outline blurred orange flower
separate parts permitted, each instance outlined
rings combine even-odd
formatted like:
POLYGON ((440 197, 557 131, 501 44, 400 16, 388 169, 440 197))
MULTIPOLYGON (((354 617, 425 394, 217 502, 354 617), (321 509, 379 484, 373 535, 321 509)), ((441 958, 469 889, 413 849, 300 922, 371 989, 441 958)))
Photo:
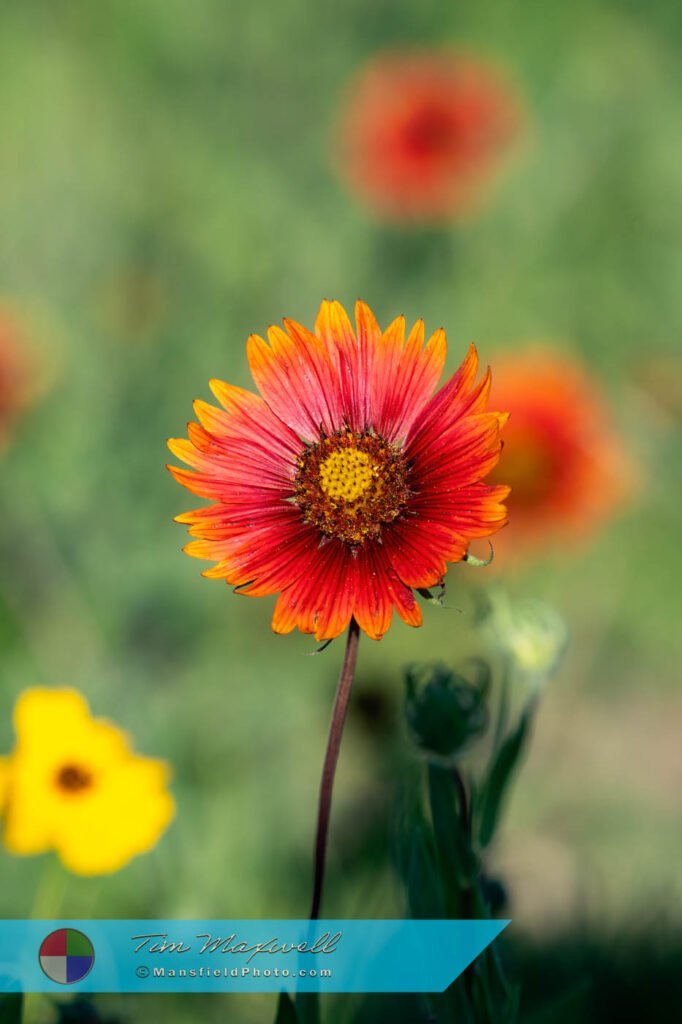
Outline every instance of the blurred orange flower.
POLYGON ((383 333, 366 304, 357 302, 355 329, 339 302, 323 302, 313 332, 290 319, 268 330, 269 345, 257 335, 249 339, 248 356, 252 374, 262 397, 216 380, 210 386, 223 409, 195 402, 199 424, 189 423, 189 439, 171 439, 169 449, 193 469, 170 468, 178 483, 215 503, 177 517, 195 538, 185 549, 189 555, 218 562, 203 575, 225 580, 245 595, 260 596, 279 593, 273 620, 274 631, 286 634, 296 627, 323 640, 339 636, 353 618, 371 638, 380 639, 390 625, 394 608, 407 624, 419 627, 422 616, 413 591, 439 584, 449 563, 463 559, 471 539, 493 535, 506 521, 506 486, 489 487, 483 480, 498 460, 504 415, 489 410, 490 371, 477 383, 478 360, 473 346, 457 373, 434 395, 445 362, 446 338, 441 328, 426 341, 421 320, 406 335, 404 317, 398 317, 383 333))
POLYGON ((589 533, 614 512, 633 487, 633 469, 622 442, 611 424, 607 400, 586 370, 572 355, 536 347, 497 358, 492 398, 510 412, 501 458, 494 474, 510 485, 510 526, 495 548, 498 562, 527 553, 553 541, 562 542, 589 533))
POLYGON ((19 329, 9 311, 0 306, 0 452, 5 447, 13 424, 16 419, 28 402, 31 394, 30 381, 31 366, 29 356, 22 346, 19 329))
POLYGON ((379 55, 359 76, 346 108, 341 125, 339 163, 341 173, 369 206, 388 219, 434 221, 456 218, 466 214, 481 197, 485 185, 520 131, 520 108, 510 85, 489 64, 473 56, 448 51, 396 52, 379 55))

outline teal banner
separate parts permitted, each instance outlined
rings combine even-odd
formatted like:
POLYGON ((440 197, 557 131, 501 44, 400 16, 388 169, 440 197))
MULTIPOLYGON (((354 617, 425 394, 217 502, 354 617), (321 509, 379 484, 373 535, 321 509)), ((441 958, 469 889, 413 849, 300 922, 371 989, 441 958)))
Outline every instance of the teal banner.
POLYGON ((308 992, 438 992, 444 990, 504 929, 509 921, 326 920, 322 921, 260 920, 218 921, 126 920, 45 921, 7 920, 0 922, 0 992, 54 992, 70 990, 89 992, 308 992))

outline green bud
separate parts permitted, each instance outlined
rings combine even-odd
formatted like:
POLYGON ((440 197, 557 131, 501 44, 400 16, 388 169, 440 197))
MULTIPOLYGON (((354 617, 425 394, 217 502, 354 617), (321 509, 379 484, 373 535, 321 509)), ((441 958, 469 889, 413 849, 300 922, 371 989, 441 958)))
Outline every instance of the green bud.
POLYGON ((490 596, 490 607, 483 626, 493 645, 510 659, 514 675, 527 681, 536 688, 540 688, 556 671, 565 651, 567 643, 567 631, 565 622, 552 607, 539 601, 527 599, 513 604, 506 592, 498 591, 490 596))
POLYGON ((421 751, 434 760, 447 763, 486 731, 489 720, 486 698, 490 679, 490 671, 487 664, 476 661, 478 678, 473 682, 442 665, 417 665, 409 667, 406 672, 406 692, 405 715, 412 738, 421 751))

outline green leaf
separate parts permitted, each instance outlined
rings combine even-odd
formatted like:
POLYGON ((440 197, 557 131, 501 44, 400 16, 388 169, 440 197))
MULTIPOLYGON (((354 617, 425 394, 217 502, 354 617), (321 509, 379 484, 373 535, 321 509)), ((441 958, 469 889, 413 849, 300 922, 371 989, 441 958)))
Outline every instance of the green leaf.
POLYGON ((442 886, 446 895, 448 917, 469 916, 463 897, 462 887, 469 889, 477 874, 478 862, 471 843, 467 821, 463 817, 457 805, 457 792, 451 770, 432 764, 428 770, 429 797, 434 831, 441 869, 442 886))
POLYGON ((443 896, 432 829, 424 818, 421 807, 414 800, 402 810, 395 855, 396 866, 404 884, 410 918, 415 919, 439 919, 445 917, 443 896))
POLYGON ((19 993, 13 993, 0 997, 0 1024, 21 1024, 23 1000, 23 994, 19 993))
POLYGON ((480 816, 478 835, 480 845, 485 848, 492 839, 498 823, 503 802, 507 792, 512 775, 523 751, 534 712, 534 702, 528 705, 521 717, 517 726, 503 741, 494 757, 481 793, 480 816))
POLYGON ((445 582, 441 581, 438 585, 438 593, 434 594, 430 588, 416 588, 418 593, 428 602, 443 607, 446 590, 445 582))
POLYGON ((490 552, 487 559, 481 559, 468 552, 462 559, 463 562, 475 568, 481 568, 489 566, 493 562, 494 554, 493 545, 488 541, 490 552))
POLYGON ((509 1024, 516 1024, 519 1018, 519 1014, 521 997, 521 989, 520 985, 510 986, 509 992, 505 1006, 505 1021, 509 1024))
MULTIPOLYGON (((300 993, 296 993, 294 1011, 296 1015, 294 1018, 284 1018, 284 1024, 297 1024, 320 1024, 320 998, 318 992, 312 992, 300 993)), ((279 1018, 274 1024, 281 1024, 279 1018)))
POLYGON ((299 1019, 294 1004, 287 993, 283 991, 280 994, 278 1002, 277 1014, 275 1019, 274 1024, 298 1024, 299 1019))
POLYGON ((444 992, 434 997, 436 1007, 445 1009, 437 1020, 452 1024, 479 1024, 474 1012, 467 990, 467 982, 464 976, 460 975, 444 992))

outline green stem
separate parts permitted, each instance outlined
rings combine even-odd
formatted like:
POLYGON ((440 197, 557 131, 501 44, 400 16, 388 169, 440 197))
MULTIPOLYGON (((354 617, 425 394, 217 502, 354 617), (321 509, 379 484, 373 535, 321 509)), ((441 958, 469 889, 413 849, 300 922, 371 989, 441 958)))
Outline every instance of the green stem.
POLYGON ((506 658, 502 675, 500 697, 493 741, 493 756, 497 754, 502 744, 507 726, 509 715, 511 668, 510 660, 506 658))
POLYGON ((31 920, 52 920, 57 917, 61 908, 68 880, 67 874, 56 856, 50 855, 46 861, 37 886, 30 914, 31 920))
MULTIPOLYGON (((68 876, 55 855, 50 855, 46 861, 36 889, 32 907, 30 913, 30 919, 50 921, 56 919, 62 906, 68 880, 68 876)), ((45 994, 35 993, 25 993, 22 1001, 21 1024, 34 1024, 45 1016, 41 1011, 46 999, 45 994)))

